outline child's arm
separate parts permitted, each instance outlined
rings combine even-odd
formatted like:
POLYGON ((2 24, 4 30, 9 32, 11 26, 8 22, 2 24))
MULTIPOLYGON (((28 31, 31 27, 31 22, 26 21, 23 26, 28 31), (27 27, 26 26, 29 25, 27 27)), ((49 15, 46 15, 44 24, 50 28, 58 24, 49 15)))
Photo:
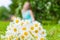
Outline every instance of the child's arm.
POLYGON ((32 16, 32 21, 35 21, 35 19, 32 11, 30 9, 31 18, 32 16))

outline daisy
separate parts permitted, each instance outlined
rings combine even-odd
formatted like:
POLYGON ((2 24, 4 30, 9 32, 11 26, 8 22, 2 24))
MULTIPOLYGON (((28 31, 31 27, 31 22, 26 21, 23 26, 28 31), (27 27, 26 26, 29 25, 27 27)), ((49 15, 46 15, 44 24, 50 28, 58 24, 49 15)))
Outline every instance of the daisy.
POLYGON ((14 36, 18 35, 20 33, 18 27, 12 27, 12 30, 11 31, 14 36))
POLYGON ((25 24, 24 20, 20 20, 22 21, 20 22, 19 26, 23 26, 25 24))
POLYGON ((17 18, 15 18, 14 21, 15 24, 19 24, 21 20, 19 17, 17 18))
POLYGON ((43 29, 40 33, 42 37, 46 37, 46 30, 43 29))
POLYGON ((40 23, 36 21, 32 23, 34 24, 33 25, 36 27, 42 27, 40 23))
POLYGON ((41 37, 37 40, 45 40, 45 38, 43 37, 41 37))
POLYGON ((22 31, 20 38, 23 39, 28 39, 29 35, 29 32, 27 31, 22 31))

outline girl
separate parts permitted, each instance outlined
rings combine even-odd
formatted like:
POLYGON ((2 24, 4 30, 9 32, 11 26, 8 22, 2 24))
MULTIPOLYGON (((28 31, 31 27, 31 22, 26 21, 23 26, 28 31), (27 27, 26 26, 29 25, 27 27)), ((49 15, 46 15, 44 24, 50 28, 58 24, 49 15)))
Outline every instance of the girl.
POLYGON ((29 20, 31 22, 35 21, 33 13, 31 9, 30 8, 30 4, 27 0, 27 2, 25 2, 21 11, 22 12, 22 16, 24 20, 29 20))

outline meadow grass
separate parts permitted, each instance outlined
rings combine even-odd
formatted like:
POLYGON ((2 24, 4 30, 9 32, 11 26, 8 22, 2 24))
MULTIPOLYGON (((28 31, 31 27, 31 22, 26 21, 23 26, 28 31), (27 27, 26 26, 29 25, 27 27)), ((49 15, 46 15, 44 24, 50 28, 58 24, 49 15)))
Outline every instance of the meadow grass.
POLYGON ((9 23, 8 21, 0 21, 0 35, 3 34, 5 34, 6 28, 9 23))
MULTIPOLYGON (((46 35, 47 40, 60 40, 60 24, 50 24, 48 23, 46 24, 47 23, 43 24, 43 28, 46 29, 47 33, 47 37, 46 35)), ((0 21, 0 35, 4 35, 6 31, 6 27, 8 26, 9 22, 10 21, 0 21)))

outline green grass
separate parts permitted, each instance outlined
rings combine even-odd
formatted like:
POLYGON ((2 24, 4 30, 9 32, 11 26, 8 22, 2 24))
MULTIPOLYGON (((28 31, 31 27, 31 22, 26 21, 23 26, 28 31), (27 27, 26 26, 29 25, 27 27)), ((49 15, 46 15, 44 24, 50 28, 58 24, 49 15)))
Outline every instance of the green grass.
POLYGON ((46 28, 47 34, 47 39, 50 40, 60 40, 60 25, 58 24, 54 25, 44 25, 45 30, 46 28))
POLYGON ((0 21, 0 35, 3 34, 5 34, 6 28, 9 23, 10 22, 4 21, 0 21))
MULTIPOLYGON (((46 29, 47 33, 47 40, 60 40, 60 24, 54 24, 50 23, 50 24, 46 22, 44 23, 43 24, 43 28, 46 29)), ((0 35, 4 34, 2 35, 4 35, 6 30, 6 28, 9 23, 10 22, 5 21, 7 22, 3 21, 0 21, 0 35)))

